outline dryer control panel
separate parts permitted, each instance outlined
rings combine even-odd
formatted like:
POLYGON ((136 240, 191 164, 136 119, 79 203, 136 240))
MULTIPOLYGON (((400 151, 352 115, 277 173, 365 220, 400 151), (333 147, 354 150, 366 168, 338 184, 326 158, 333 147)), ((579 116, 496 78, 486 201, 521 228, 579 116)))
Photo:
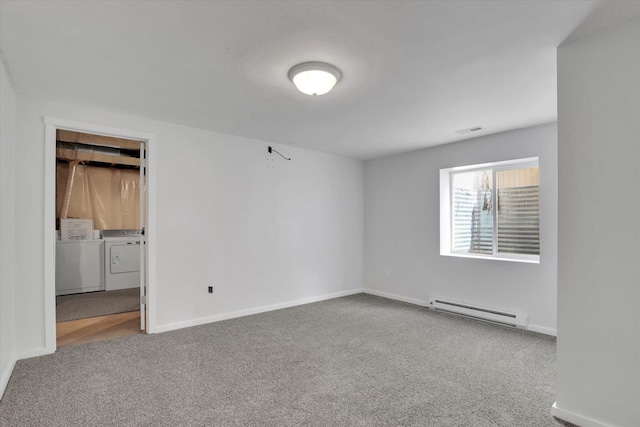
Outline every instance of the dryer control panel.
POLYGON ((119 238, 139 238, 141 234, 140 229, 116 229, 112 230, 102 230, 102 236, 104 239, 119 238))

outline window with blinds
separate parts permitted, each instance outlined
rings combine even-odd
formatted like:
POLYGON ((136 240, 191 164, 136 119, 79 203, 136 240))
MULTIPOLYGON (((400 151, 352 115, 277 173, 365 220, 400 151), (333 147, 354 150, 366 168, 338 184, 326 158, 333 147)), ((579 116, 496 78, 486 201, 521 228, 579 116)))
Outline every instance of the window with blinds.
POLYGON ((539 173, 537 166, 533 167, 496 171, 497 183, 497 253, 540 255, 539 204, 539 173))
POLYGON ((540 246, 540 234, 539 217, 540 207, 538 158, 532 158, 487 164, 461 167, 441 170, 441 214, 441 254, 446 255, 473 256, 534 262, 539 262, 540 246), (449 238, 448 242, 442 240, 449 238))
POLYGON ((472 172, 458 173, 453 176, 453 244, 452 252, 457 253, 493 254, 493 236, 492 181, 491 170, 480 170, 472 172))

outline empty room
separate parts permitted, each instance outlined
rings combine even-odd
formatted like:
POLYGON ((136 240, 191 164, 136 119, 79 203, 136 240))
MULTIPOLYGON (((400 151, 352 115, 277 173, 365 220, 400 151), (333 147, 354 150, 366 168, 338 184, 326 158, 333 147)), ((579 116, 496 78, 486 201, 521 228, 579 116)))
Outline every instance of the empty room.
POLYGON ((640 49, 640 1, 273 1, 0 1, 0 425, 5 426, 595 426, 640 426, 640 49))

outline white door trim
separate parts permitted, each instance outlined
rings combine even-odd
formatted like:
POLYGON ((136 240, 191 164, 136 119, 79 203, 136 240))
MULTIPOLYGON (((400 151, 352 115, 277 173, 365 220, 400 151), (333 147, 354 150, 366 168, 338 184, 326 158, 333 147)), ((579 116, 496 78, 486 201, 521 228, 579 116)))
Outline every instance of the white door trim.
POLYGON ((138 253, 139 257, 140 305, 140 329, 146 331, 147 325, 148 306, 147 301, 147 289, 148 285, 147 278, 147 267, 146 224, 147 201, 145 187, 146 189, 146 142, 140 142, 140 149, 139 190, 139 226, 142 231, 139 242, 140 243, 138 253))
POLYGON ((59 119, 45 116, 44 121, 45 126, 44 211, 44 279, 45 347, 47 353, 53 353, 56 349, 55 283, 55 250, 56 244, 55 211, 56 207, 55 194, 56 172, 55 168, 56 154, 56 130, 61 129, 143 141, 146 143, 147 187, 147 217, 145 235, 147 242, 147 257, 148 261, 147 282, 147 333, 155 333, 156 329, 155 302, 155 256, 156 252, 154 235, 155 227, 155 191, 156 185, 155 162, 155 150, 157 137, 151 134, 63 119, 59 119))

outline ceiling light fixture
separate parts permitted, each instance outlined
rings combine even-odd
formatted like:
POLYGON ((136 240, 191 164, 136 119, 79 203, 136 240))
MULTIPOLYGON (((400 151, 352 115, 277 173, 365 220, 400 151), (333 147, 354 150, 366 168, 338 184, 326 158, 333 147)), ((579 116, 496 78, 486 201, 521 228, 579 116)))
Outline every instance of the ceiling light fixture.
POLYGON ((309 95, 321 95, 330 91, 341 79, 341 73, 339 69, 330 64, 319 62, 309 62, 298 64, 289 70, 288 77, 302 93, 309 95))

